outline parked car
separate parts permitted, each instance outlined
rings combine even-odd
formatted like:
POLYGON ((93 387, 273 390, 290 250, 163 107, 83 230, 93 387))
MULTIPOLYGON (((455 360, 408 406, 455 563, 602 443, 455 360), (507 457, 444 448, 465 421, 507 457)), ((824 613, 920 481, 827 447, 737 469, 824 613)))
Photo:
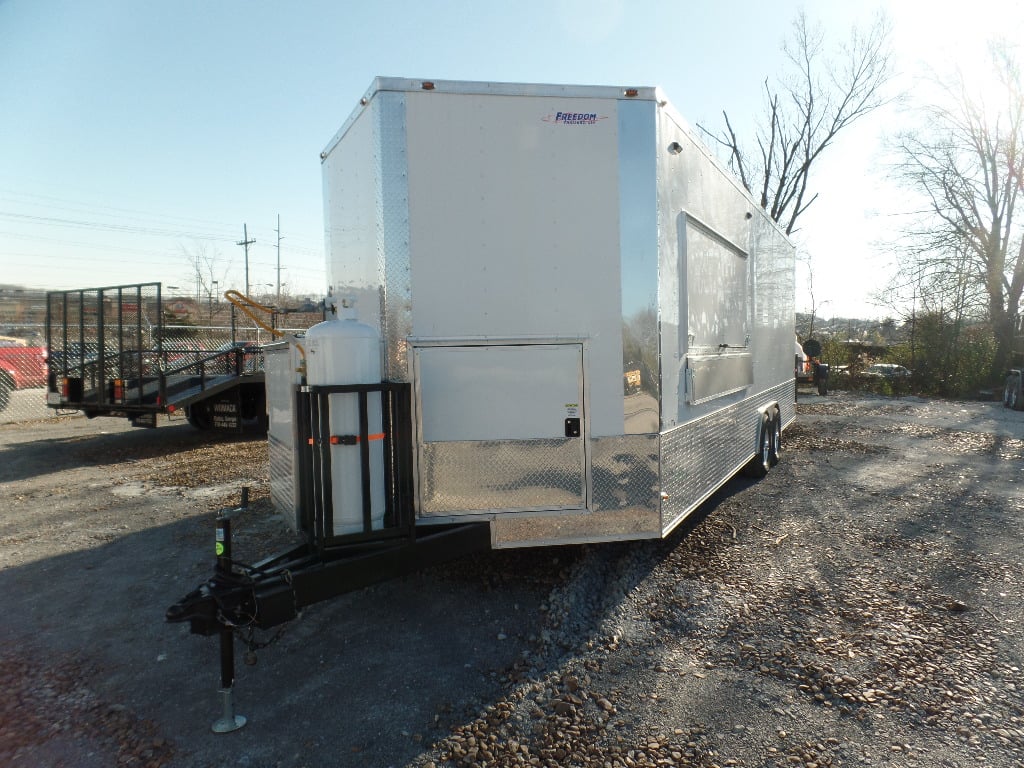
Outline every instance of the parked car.
POLYGON ((10 344, 0 345, 0 369, 6 371, 11 380, 14 389, 45 387, 47 379, 47 353, 45 347, 10 344))
POLYGON ((896 379, 907 378, 911 376, 911 371, 900 365, 888 363, 877 363, 870 366, 863 371, 863 375, 871 377, 891 379, 896 379))

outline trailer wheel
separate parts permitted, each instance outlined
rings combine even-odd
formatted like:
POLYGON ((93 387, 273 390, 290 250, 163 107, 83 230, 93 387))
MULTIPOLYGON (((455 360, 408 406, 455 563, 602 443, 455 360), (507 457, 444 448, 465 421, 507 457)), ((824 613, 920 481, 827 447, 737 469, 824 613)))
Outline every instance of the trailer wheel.
POLYGON ((770 457, 769 462, 771 466, 777 465, 780 459, 782 452, 782 436, 781 417, 778 410, 774 410, 770 419, 771 427, 771 436, 770 457))
POLYGON ((768 473, 772 465, 771 459, 772 453, 772 428, 770 416, 763 414, 758 432, 758 452, 744 468, 744 474, 750 477, 758 479, 765 477, 768 473))
POLYGON ((208 406, 206 403, 195 403, 186 407, 186 416, 189 423, 195 428, 201 430, 207 430, 212 428, 213 422, 212 415, 208 406))

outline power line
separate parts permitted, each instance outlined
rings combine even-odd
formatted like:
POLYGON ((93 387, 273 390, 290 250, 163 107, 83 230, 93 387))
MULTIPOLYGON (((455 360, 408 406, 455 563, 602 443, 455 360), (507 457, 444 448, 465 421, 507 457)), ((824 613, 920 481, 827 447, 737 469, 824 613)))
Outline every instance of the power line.
MULTIPOLYGON (((229 233, 230 228, 215 220, 179 215, 77 201, 57 196, 11 190, 0 187, 0 201, 11 207, 31 207, 42 208, 48 213, 55 210, 66 210, 78 216, 65 218, 14 210, 2 211, 0 215, 27 221, 66 226, 77 226, 92 229, 104 229, 162 236, 190 237, 195 239, 226 240, 232 239, 229 233), (193 226, 203 227, 200 232, 192 231, 193 226), (114 218, 114 222, 101 221, 114 218), (125 221, 138 224, 126 224, 125 221)), ((293 249, 316 254, 322 251, 318 239, 308 239, 294 234, 288 238, 295 243, 307 243, 309 247, 292 246, 293 249)))

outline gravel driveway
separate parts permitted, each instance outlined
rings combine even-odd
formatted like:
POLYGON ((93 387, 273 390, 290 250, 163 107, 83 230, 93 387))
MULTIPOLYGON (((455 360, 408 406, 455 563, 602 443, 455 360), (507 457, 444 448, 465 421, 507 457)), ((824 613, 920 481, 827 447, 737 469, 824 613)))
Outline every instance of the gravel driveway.
POLYGON ((854 397, 801 397, 781 463, 762 481, 733 480, 701 510, 702 518, 667 541, 486 553, 311 607, 248 667, 239 663, 235 705, 250 721, 240 732, 217 736, 208 728, 219 713, 217 644, 162 621, 166 608, 212 572, 214 510, 235 504, 242 484, 252 487, 252 510, 236 525, 235 556, 254 559, 291 541, 268 503, 265 443, 248 436, 212 439, 177 421, 138 431, 117 420, 67 417, 0 426, 0 688, 0 765, 21 766, 543 766, 1024 766, 1024 573, 1024 415, 993 404, 854 397))

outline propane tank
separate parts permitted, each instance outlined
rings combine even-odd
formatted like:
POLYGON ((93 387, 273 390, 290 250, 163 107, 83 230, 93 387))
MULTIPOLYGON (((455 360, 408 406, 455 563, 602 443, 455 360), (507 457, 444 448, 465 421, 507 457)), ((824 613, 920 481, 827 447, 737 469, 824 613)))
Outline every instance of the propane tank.
MULTIPOLYGON (((380 338, 375 329, 357 320, 352 299, 342 299, 340 307, 332 306, 335 297, 328 297, 328 307, 333 311, 328 319, 310 328, 306 334, 307 383, 311 386, 362 384, 376 384, 380 382, 380 338)), ((360 444, 341 444, 330 445, 334 536, 363 532, 363 500, 360 444)), ((368 393, 368 429, 370 444, 370 473, 371 523, 373 529, 382 529, 385 511, 381 395, 378 391, 368 393)), ((359 434, 359 418, 358 395, 354 393, 337 393, 329 395, 330 420, 330 436, 351 436, 359 434)))

